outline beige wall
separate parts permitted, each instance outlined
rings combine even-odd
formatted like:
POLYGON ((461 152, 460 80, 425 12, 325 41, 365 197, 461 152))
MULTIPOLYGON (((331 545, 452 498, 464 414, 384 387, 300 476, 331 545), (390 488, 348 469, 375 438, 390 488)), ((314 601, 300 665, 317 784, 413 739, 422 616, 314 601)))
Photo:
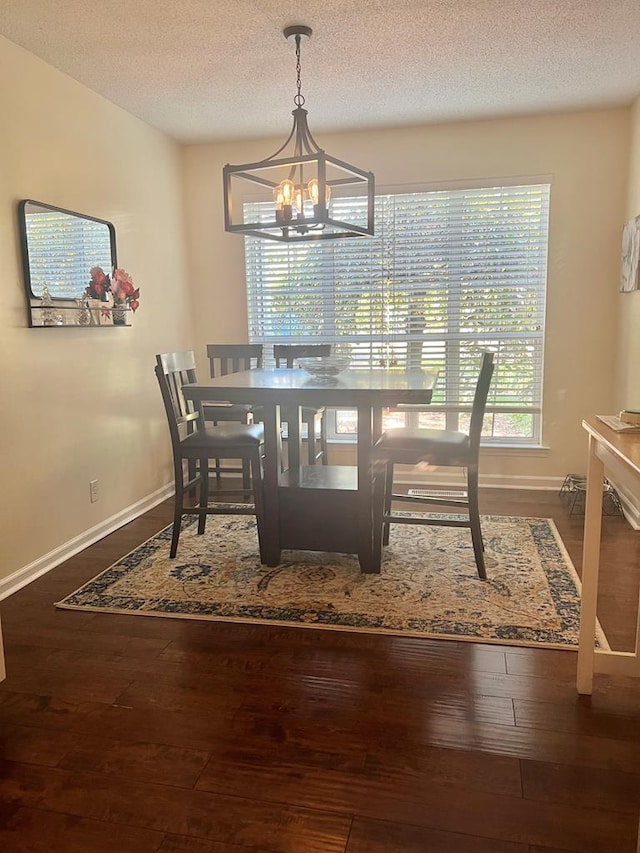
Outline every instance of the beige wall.
MULTIPOLYGON (((629 112, 619 110, 320 136, 319 141, 328 152, 376 173, 377 190, 450 185, 457 183, 549 179, 552 183, 544 397, 543 440, 550 451, 507 451, 486 453, 483 466, 484 475, 530 477, 560 476, 584 468, 586 442, 580 425, 583 416, 613 410, 620 236, 626 194, 629 140, 629 112)), ((241 341, 246 337, 246 305, 242 238, 223 232, 222 175, 223 164, 256 161, 276 148, 275 139, 249 142, 200 145, 185 148, 185 186, 193 292, 199 309, 195 318, 195 346, 201 354, 207 342, 241 341)))
MULTIPOLYGON (((640 408, 640 290, 635 292, 618 294, 619 328, 619 346, 618 379, 616 409, 625 408, 640 408)), ((626 214, 617 224, 621 235, 623 223, 630 218, 640 215, 640 97, 631 108, 630 149, 626 214)))
POLYGON ((0 352, 2 380, 2 495, 0 580, 161 488, 171 480, 166 423, 153 370, 155 351, 191 345, 190 306, 185 270, 181 170, 179 147, 156 131, 8 41, 0 37, 0 114, 3 120, 0 135, 0 352), (26 197, 113 221, 116 227, 119 265, 126 267, 141 290, 141 305, 129 329, 27 329, 16 221, 16 202, 26 197), (99 479, 100 500, 89 503, 89 480, 99 479))
MULTIPOLYGON (((222 230, 222 165, 258 159, 275 148, 274 140, 195 146, 180 150, 173 142, 8 41, 0 37, 0 75, 11 83, 0 90, 2 129, 0 136, 0 263, 3 284, 0 309, 3 392, 2 468, 3 472, 0 581, 164 487, 171 480, 166 427, 153 372, 153 354, 158 351, 194 346, 202 359, 206 342, 244 340, 246 328, 243 240, 222 230), (117 231, 119 264, 131 272, 143 295, 132 329, 27 329, 15 212, 17 201, 32 198, 113 221, 117 231), (99 479, 100 501, 90 504, 88 482, 99 479)), ((486 474, 525 477, 556 476, 584 467, 585 444, 579 422, 585 414, 613 410, 617 308, 629 338, 620 375, 638 364, 631 310, 640 296, 617 296, 621 222, 640 208, 640 106, 627 110, 323 136, 319 139, 331 153, 375 171, 379 190, 499 180, 552 179, 547 338, 544 401, 544 439, 550 451, 487 453, 484 466, 486 474), (633 129, 632 152, 629 156, 630 118, 633 129)))

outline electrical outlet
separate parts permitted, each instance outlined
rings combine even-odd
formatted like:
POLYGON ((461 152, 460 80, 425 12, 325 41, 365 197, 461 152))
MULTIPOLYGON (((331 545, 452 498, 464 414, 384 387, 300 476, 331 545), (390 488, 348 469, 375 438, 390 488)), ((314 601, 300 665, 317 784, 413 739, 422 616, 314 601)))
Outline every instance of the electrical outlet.
POLYGON ((99 497, 98 484, 98 480, 93 480, 89 482, 90 492, 90 500, 92 503, 97 502, 99 497))

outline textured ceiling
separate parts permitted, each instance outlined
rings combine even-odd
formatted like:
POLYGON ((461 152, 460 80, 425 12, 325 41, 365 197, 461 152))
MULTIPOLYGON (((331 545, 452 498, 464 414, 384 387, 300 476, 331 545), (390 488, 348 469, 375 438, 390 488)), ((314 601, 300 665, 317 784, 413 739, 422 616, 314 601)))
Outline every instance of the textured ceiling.
POLYGON ((282 35, 283 26, 302 22, 314 28, 312 40, 302 47, 302 76, 312 132, 417 124, 629 104, 640 92, 640 0, 313 0, 0 0, 0 33, 152 125, 185 142, 284 134, 288 132, 295 88, 295 53, 282 35))

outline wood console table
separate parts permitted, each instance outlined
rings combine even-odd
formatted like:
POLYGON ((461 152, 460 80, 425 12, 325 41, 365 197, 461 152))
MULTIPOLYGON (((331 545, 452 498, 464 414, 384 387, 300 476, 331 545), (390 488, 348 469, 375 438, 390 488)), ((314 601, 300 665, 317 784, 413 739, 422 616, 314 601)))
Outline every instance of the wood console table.
POLYGON ((405 404, 429 404, 438 373, 387 369, 355 370, 343 372, 334 381, 320 382, 301 369, 253 369, 182 387, 185 398, 199 403, 221 401, 248 403, 261 407, 265 431, 264 485, 265 489, 265 552, 268 566, 276 566, 280 563, 282 549, 333 551, 357 554, 362 572, 380 572, 380 553, 374 553, 373 532, 373 484, 371 450, 381 431, 382 408, 405 404), (313 407, 328 406, 358 410, 357 466, 301 466, 300 461, 300 409, 304 406, 313 407), (291 413, 288 428, 289 468, 281 475, 280 407, 291 413))
POLYGON ((594 649, 597 613, 597 603, 602 515, 603 485, 605 474, 618 485, 640 495, 640 434, 616 432, 594 417, 583 421, 582 425, 589 435, 589 448, 585 513, 582 583, 582 596, 577 675, 577 689, 580 694, 592 694, 594 672, 640 676, 640 603, 639 608, 634 652, 594 649))

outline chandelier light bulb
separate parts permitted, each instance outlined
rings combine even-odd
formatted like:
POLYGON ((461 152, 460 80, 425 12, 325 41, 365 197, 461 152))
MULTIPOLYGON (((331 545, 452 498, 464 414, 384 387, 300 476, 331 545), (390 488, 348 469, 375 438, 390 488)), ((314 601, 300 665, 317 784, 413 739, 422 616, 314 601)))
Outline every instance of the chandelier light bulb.
POLYGON ((282 197, 282 205, 291 205, 293 202, 295 187, 293 181, 289 180, 283 180, 280 184, 278 189, 282 197))
MULTIPOLYGON (((319 181, 315 178, 310 180, 307 187, 309 197, 313 204, 315 206, 319 204, 319 181)), ((328 206, 331 196, 331 189, 329 185, 326 185, 325 190, 325 201, 328 206)))
POLYGON ((318 180, 313 178, 308 184, 308 190, 309 196, 313 204, 316 205, 318 204, 319 195, 318 180))
POLYGON ((292 206, 295 187, 291 180, 283 180, 280 184, 275 187, 273 191, 273 195, 275 203, 276 220, 283 225, 291 221, 293 214, 293 210, 292 206))

